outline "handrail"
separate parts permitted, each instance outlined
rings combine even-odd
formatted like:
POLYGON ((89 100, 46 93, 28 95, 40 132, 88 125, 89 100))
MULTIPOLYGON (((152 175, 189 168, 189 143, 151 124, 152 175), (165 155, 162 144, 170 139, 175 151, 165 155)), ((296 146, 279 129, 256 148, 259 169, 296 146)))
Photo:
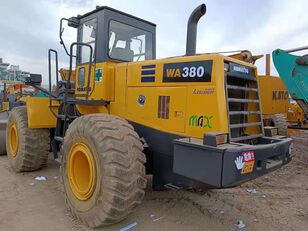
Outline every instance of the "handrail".
MULTIPOLYGON (((56 118, 57 116, 57 114, 53 111, 52 106, 52 98, 56 98, 59 97, 58 84, 59 80, 58 71, 58 55, 57 51, 53 49, 49 49, 48 52, 48 62, 49 80, 49 108, 52 113, 56 118), (51 55, 53 52, 55 56, 56 72, 56 86, 57 86, 56 90, 56 94, 55 96, 52 92, 52 88, 51 71, 51 55)), ((44 92, 41 88, 40 90, 44 92)))
MULTIPOLYGON (((55 57, 56 73, 56 85, 58 86, 59 79, 58 70, 58 55, 57 51, 53 49, 49 49, 48 52, 48 61, 49 77, 49 90, 50 94, 48 95, 51 95, 52 89, 51 71, 51 54, 54 53, 55 57)), ((58 94, 58 88, 57 90, 57 96, 58 94)))
POLYGON ((70 83, 71 78, 72 68, 72 58, 77 56, 72 56, 73 51, 73 47, 76 46, 85 46, 89 48, 90 50, 89 63, 88 80, 86 90, 86 99, 88 99, 89 95, 90 80, 91 74, 92 65, 93 49, 91 45, 84 43, 79 42, 75 42, 71 44, 70 49, 70 58, 68 82, 68 88, 72 87, 71 86, 71 81, 70 83))
POLYGON ((69 23, 75 24, 76 22, 76 21, 69 19, 65 18, 61 18, 60 22, 59 35, 60 43, 64 48, 65 51, 68 56, 70 56, 70 54, 69 54, 63 39, 62 40, 62 35, 64 31, 63 25, 63 21, 67 21, 69 23))

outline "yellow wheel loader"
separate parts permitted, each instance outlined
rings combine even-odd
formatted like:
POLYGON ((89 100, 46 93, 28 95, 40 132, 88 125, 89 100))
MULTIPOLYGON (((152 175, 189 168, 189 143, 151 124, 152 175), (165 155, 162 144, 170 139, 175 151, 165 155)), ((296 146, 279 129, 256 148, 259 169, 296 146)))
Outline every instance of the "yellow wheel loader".
POLYGON ((304 114, 300 107, 299 107, 295 101, 293 102, 289 95, 289 93, 283 81, 279 76, 275 76, 271 75, 270 70, 270 54, 266 54, 266 74, 258 76, 259 89, 260 93, 261 107, 263 115, 264 126, 273 126, 278 128, 278 134, 287 136, 288 132, 287 128, 304 128, 303 126, 306 122, 304 114))
POLYGON ((287 117, 288 121, 291 125, 292 128, 296 127, 301 128, 306 128, 307 126, 307 121, 305 118, 305 114, 301 108, 297 103, 295 100, 290 100, 288 108, 287 117))
POLYGON ((278 134, 281 135, 287 136, 288 123, 287 122, 287 117, 289 102, 289 94, 282 80, 277 76, 272 76, 270 72, 270 56, 268 53, 266 56, 266 74, 258 76, 259 89, 260 93, 261 107, 263 115, 263 119, 265 126, 273 126, 278 128, 278 134))
MULTIPOLYGON (((206 7, 204 3, 193 11, 188 21, 186 52, 183 56, 161 59, 155 59, 156 40, 155 24, 108 7, 99 7, 88 13, 60 21, 60 40, 71 61, 67 80, 59 80, 58 71, 55 77, 57 88, 52 92, 52 78, 49 74, 49 98, 29 97, 24 98, 25 106, 14 108, 10 114, 7 132, 7 144, 8 154, 11 164, 16 171, 28 171, 38 169, 45 165, 50 142, 56 158, 60 150, 62 177, 67 205, 74 216, 90 227, 112 224, 124 219, 135 210, 142 201, 146 184, 145 174, 153 174, 153 190, 199 187, 223 188, 235 186, 263 175, 288 163, 290 159, 292 139, 275 135, 275 128, 266 133, 262 121, 256 67, 246 62, 219 54, 195 54, 196 44, 197 23, 206 12, 206 7), (67 48, 62 38, 64 22, 68 22, 68 26, 76 28, 77 40, 67 48), (75 66, 75 81, 72 81, 72 67, 75 66)), ((51 60, 58 67, 58 57, 56 50, 49 50, 49 73, 51 73, 51 60)), ((29 78, 27 84, 33 81, 29 78)))

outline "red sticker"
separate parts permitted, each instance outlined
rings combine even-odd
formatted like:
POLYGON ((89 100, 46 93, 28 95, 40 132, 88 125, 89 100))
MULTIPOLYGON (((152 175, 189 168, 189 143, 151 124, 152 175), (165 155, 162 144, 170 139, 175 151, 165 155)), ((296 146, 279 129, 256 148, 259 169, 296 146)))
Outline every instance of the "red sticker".
POLYGON ((255 160, 254 153, 254 151, 245 151, 243 152, 242 153, 242 157, 243 155, 244 162, 252 161, 255 160))

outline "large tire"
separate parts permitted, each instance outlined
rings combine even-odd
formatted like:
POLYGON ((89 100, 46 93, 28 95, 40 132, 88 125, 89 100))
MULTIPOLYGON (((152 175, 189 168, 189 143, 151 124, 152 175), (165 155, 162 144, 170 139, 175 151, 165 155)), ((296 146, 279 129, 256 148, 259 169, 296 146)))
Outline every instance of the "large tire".
POLYGON ((143 147, 136 132, 128 122, 115 116, 104 114, 93 114, 79 117, 72 122, 66 133, 61 151, 62 155, 61 177, 63 182, 67 205, 72 214, 88 226, 93 228, 98 226, 114 224, 124 219, 133 212, 143 199, 144 195, 144 188, 146 187, 145 170, 144 164, 146 159, 143 153, 143 147))
POLYGON ((8 111, 1 111, 0 114, 0 155, 5 155, 7 154, 6 149, 6 130, 8 119, 9 114, 8 111))
POLYGON ((0 155, 6 155, 6 128, 7 120, 6 122, 2 121, 0 121, 0 155))
POLYGON ((48 129, 34 129, 28 128, 28 124, 27 111, 26 107, 22 106, 23 107, 17 107, 12 109, 9 116, 7 125, 6 140, 6 146, 8 158, 10 163, 12 167, 16 172, 29 171, 33 171, 39 169, 43 167, 47 164, 49 152, 49 141, 50 141, 48 129))
POLYGON ((278 134, 283 136, 287 136, 287 128, 288 130, 287 120, 284 114, 275 114, 271 116, 270 117, 274 126, 278 128, 278 134))

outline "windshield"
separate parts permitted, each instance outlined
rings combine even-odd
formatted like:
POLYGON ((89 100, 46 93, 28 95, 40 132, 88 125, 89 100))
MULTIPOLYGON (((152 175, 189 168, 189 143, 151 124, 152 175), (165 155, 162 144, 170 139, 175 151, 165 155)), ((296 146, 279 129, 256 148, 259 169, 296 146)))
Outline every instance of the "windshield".
MULTIPOLYGON (((82 24, 82 41, 80 42, 85 43, 91 45, 93 54, 92 55, 92 62, 94 62, 95 52, 95 44, 96 34, 97 22, 96 18, 94 18, 82 24)), ((81 63, 88 63, 90 60, 90 51, 89 47, 83 46, 82 45, 80 49, 81 59, 81 63)))
POLYGON ((109 55, 111 58, 126 61, 139 61, 148 60, 153 58, 152 35, 152 33, 139 29, 129 25, 111 20, 109 26, 109 55))

